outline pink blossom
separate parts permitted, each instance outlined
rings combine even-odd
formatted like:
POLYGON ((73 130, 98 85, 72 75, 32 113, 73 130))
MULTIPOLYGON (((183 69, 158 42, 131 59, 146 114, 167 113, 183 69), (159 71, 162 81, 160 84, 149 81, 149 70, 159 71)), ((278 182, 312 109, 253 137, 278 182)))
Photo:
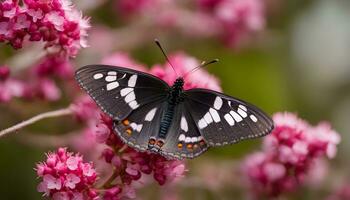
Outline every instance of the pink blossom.
POLYGON ((153 174, 154 179, 161 185, 182 177, 185 171, 185 166, 183 161, 174 160, 168 160, 160 155, 154 154, 147 152, 139 152, 132 148, 125 145, 114 132, 112 119, 104 115, 101 115, 100 122, 97 126, 99 131, 109 133, 108 138, 103 142, 110 148, 107 148, 101 153, 105 161, 113 166, 117 172, 116 183, 111 185, 111 188, 106 191, 104 195, 104 199, 119 199, 123 197, 134 197, 135 195, 134 189, 132 186, 132 182, 139 181, 144 174, 153 174), (106 130, 107 127, 109 131, 106 130))
POLYGON ((10 70, 8 67, 4 66, 0 66, 0 102, 6 102, 10 101, 13 97, 21 97, 25 95, 26 85, 21 81, 17 79, 10 77, 10 70))
POLYGON ((100 124, 96 125, 96 127, 95 132, 94 130, 96 140, 98 143, 102 143, 106 142, 109 137, 110 133, 110 129, 104 124, 100 124))
POLYGON ((322 158, 331 158, 335 157, 336 147, 340 140, 339 134, 332 130, 328 123, 322 123, 316 126, 312 126, 305 121, 290 113, 278 113, 273 116, 275 124, 275 129, 264 140, 264 146, 263 151, 251 155, 247 157, 242 165, 242 170, 245 176, 247 185, 257 197, 262 195, 271 197, 280 195, 283 193, 292 191, 299 187, 307 182, 311 183, 313 177, 324 177, 323 168, 324 165, 319 164, 322 158), (317 175, 312 173, 318 171, 317 175))
POLYGON ((96 105, 90 97, 86 95, 86 96, 79 97, 71 104, 71 108, 73 111, 74 115, 78 121, 87 122, 89 125, 89 123, 96 124, 96 120, 97 122, 100 114, 100 112, 96 105))
POLYGON ((56 178, 54 177, 50 174, 46 174, 46 176, 45 174, 43 178, 44 184, 45 182, 48 189, 53 189, 60 190, 62 187, 62 183, 60 179, 61 178, 56 178))
POLYGON ((152 14, 152 11, 154 11, 158 9, 168 2, 167 0, 119 0, 121 1, 116 1, 116 7, 122 17, 127 18, 138 16, 145 14, 152 14))
MULTIPOLYGON (((179 53, 170 54, 169 59, 176 71, 176 73, 168 63, 163 66, 159 65, 155 65, 151 68, 150 72, 154 75, 162 79, 168 83, 168 84, 172 85, 178 76, 183 76, 194 68, 197 67, 200 63, 198 60, 181 52, 177 52, 179 53)), ((214 90, 221 91, 218 79, 204 70, 200 69, 195 72, 190 74, 186 77, 185 82, 184 89, 198 88, 205 88, 214 90)))
POLYGON ((66 57, 62 56, 52 55, 48 55, 38 63, 34 65, 31 69, 35 76, 40 78, 47 77, 58 77, 64 79, 72 79, 73 77, 73 67, 66 57))
POLYGON ((75 56, 80 48, 87 47, 86 43, 87 29, 89 28, 88 19, 82 17, 79 11, 74 8, 69 0, 36 1, 32 0, 23 0, 22 2, 18 1, 5 1, 0 4, 0 10, 2 14, 0 17, 0 41, 7 42, 17 49, 22 47, 23 41, 29 38, 29 41, 38 41, 43 40, 46 44, 46 48, 50 47, 54 47, 64 54, 70 56, 75 56))
POLYGON ((40 79, 36 86, 32 89, 36 90, 37 95, 42 98, 46 100, 53 101, 58 100, 61 96, 61 91, 53 81, 49 79, 40 79))
POLYGON ((195 5, 187 4, 183 4, 176 1, 158 0, 122 0, 116 2, 118 11, 124 19, 139 21, 140 18, 145 18, 149 27, 159 27, 178 31, 187 36, 199 38, 215 37, 222 40, 227 46, 235 47, 244 42, 250 36, 262 30, 265 26, 265 2, 262 0, 196 0, 195 5))
POLYGON ((345 200, 350 199, 350 184, 348 183, 346 183, 342 185, 335 190, 334 193, 327 197, 326 200, 345 200))
POLYGON ((125 67, 133 69, 140 71, 146 71, 145 66, 132 59, 127 53, 120 52, 116 52, 112 54, 107 56, 102 59, 102 64, 117 66, 125 67))
POLYGON ((212 11, 214 9, 223 1, 225 0, 196 0, 197 6, 201 9, 212 11))
POLYGON ((264 11, 264 5, 262 0, 222 0, 219 4, 215 10, 215 17, 222 23, 224 30, 223 28, 222 34, 225 41, 231 46, 236 44, 239 39, 244 36, 255 32, 263 29, 265 24, 264 11))
POLYGON ((217 29, 219 29, 218 34, 224 41, 227 45, 231 46, 235 46, 243 39, 251 34, 263 29, 265 25, 264 2, 261 0, 197 0, 197 4, 199 8, 200 12, 206 13, 218 22, 215 22, 222 27, 217 29))
POLYGON ((97 177, 97 175, 92 166, 92 164, 84 162, 81 156, 75 155, 71 152, 67 152, 65 148, 60 148, 54 153, 49 153, 45 162, 36 165, 37 174, 42 180, 38 186, 38 192, 44 192, 44 195, 52 198, 53 199, 92 199, 98 195, 91 196, 92 193, 89 191, 93 190, 93 184, 95 184, 97 177), (88 169, 88 173, 86 172, 88 169))
POLYGON ((66 178, 65 185, 66 187, 71 189, 75 189, 76 185, 77 184, 81 181, 79 177, 74 174, 71 173, 67 175, 66 178))
POLYGON ((9 76, 10 74, 10 69, 6 66, 0 66, 0 81, 6 80, 9 76))

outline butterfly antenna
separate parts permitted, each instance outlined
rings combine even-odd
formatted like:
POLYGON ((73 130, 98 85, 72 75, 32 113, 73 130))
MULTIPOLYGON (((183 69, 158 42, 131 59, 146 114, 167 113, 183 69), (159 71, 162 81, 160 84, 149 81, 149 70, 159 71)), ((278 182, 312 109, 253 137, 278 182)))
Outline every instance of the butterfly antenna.
POLYGON ((154 40, 157 45, 160 49, 167 61, 170 65, 174 71, 177 77, 178 75, 174 67, 170 61, 165 51, 162 47, 158 39, 156 39, 154 40))
POLYGON ((202 68, 211 64, 215 63, 219 61, 219 59, 215 59, 209 62, 206 62, 204 61, 198 66, 189 71, 190 72, 185 73, 184 78, 188 75, 192 73, 193 73, 201 68, 202 68))

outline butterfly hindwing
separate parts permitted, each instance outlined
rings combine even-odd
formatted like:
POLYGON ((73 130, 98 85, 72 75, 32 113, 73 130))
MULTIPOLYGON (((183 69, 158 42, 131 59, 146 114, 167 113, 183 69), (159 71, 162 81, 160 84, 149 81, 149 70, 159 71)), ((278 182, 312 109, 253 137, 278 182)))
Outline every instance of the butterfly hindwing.
POLYGON ((81 87, 86 90, 88 94, 92 97, 105 113, 109 114, 114 119, 121 120, 128 116, 132 111, 144 105, 158 100, 165 99, 168 91, 169 87, 164 81, 152 75, 130 69, 105 65, 89 65, 79 69, 75 76, 81 87))
POLYGON ((273 121, 266 114, 256 107, 243 101, 218 92, 204 89, 192 89, 184 92, 186 106, 192 116, 199 131, 210 146, 218 146, 235 143, 245 139, 260 137, 270 133, 273 128, 273 121))
POLYGON ((125 143, 137 149, 137 150, 144 151, 148 149, 149 138, 155 138, 159 131, 160 122, 160 118, 163 114, 166 106, 166 101, 155 101, 148 104, 142 106, 136 110, 131 113, 127 118, 120 121, 114 121, 114 130, 125 143))
POLYGON ((164 145, 161 149, 160 153, 166 157, 174 157, 179 159, 186 158, 193 158, 198 156, 205 152, 208 148, 208 146, 198 129, 188 110, 184 108, 186 107, 184 103, 178 104, 174 113, 174 117, 170 126, 164 145))

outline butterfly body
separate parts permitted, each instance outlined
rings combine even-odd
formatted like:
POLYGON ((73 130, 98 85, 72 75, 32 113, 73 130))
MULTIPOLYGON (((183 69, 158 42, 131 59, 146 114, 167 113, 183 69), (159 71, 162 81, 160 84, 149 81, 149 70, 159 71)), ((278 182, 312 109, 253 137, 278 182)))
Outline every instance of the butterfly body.
POLYGON ((150 74, 126 68, 103 65, 90 65, 80 68, 76 73, 76 79, 84 90, 91 96, 104 112, 110 115, 114 121, 114 129, 117 135, 128 145, 140 151, 149 151, 160 154, 169 158, 193 158, 200 155, 210 147, 235 143, 247 139, 263 136, 271 132, 273 125, 272 120, 258 108, 246 102, 215 91, 204 89, 196 89, 184 90, 184 79, 180 77, 170 86, 160 79, 150 74))
POLYGON ((184 81, 182 77, 178 78, 177 78, 172 86, 169 90, 167 98, 167 103, 166 108, 164 112, 164 114, 161 118, 160 122, 160 126, 158 134, 156 138, 150 138, 156 140, 155 144, 151 144, 149 143, 148 149, 154 152, 158 152, 160 151, 166 137, 171 124, 173 120, 175 109, 178 104, 183 101, 183 89, 184 81))

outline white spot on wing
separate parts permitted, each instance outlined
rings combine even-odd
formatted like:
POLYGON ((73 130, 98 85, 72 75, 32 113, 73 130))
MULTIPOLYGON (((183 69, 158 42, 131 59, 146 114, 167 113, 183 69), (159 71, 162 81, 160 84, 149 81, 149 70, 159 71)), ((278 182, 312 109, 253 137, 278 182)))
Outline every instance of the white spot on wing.
POLYGON ((192 137, 191 139, 191 143, 196 143, 198 140, 198 138, 196 137, 192 137))
POLYGON ((125 96, 130 93, 130 92, 134 90, 133 88, 125 88, 120 91, 121 96, 125 96))
POLYGON ((130 126, 132 129, 138 131, 136 132, 140 132, 142 129, 143 125, 141 124, 137 124, 133 122, 133 123, 130 124, 130 126))
POLYGON ((112 90, 118 87, 119 85, 120 84, 116 81, 114 82, 108 83, 106 87, 107 87, 107 91, 112 90))
POLYGON ((239 109, 240 108, 245 111, 247 112, 247 108, 243 105, 239 105, 239 109))
POLYGON ((230 113, 232 117, 233 117, 236 122, 239 122, 243 120, 241 116, 234 111, 231 110, 230 113))
POLYGON ((245 117, 246 119, 247 115, 246 111, 245 111, 239 107, 237 110, 237 111, 244 119, 245 117))
POLYGON ((128 86, 131 87, 135 87, 137 79, 137 75, 133 75, 129 78, 128 82, 128 86))
POLYGON ((110 71, 109 70, 108 75, 116 76, 117 74, 117 72, 115 71, 110 71))
POLYGON ((185 143, 190 143, 191 141, 191 137, 186 137, 185 139, 185 143))
POLYGON ((213 120, 209 112, 208 112, 204 115, 203 119, 204 117, 204 119, 207 123, 208 124, 212 123, 213 121, 213 120))
POLYGON ((215 123, 216 122, 217 123, 221 121, 220 118, 220 117, 217 111, 212 108, 210 108, 209 111, 215 123))
POLYGON ((126 99, 124 99, 126 103, 128 103, 134 100, 135 100, 136 96, 135 98, 135 93, 134 92, 130 92, 125 98, 126 99))
POLYGON ((181 134, 178 139, 180 141, 185 141, 185 137, 186 138, 184 134, 181 134))
POLYGON ((181 129, 186 132, 188 131, 188 124, 186 119, 183 115, 181 118, 181 129))
POLYGON ((153 117, 154 118, 157 108, 154 108, 148 112, 145 118, 145 121, 152 121, 153 117))
POLYGON ((234 120, 230 114, 225 114, 224 117, 227 122, 230 126, 233 126, 235 124, 234 120))
POLYGON ((104 76, 103 75, 102 73, 96 73, 98 74, 94 74, 93 78, 96 80, 100 79, 104 76))
POLYGON ((206 123, 204 119, 200 119, 202 120, 199 120, 198 125, 200 129, 206 128, 205 127, 209 124, 206 123))
POLYGON ((139 104, 134 100, 135 101, 131 101, 129 104, 129 106, 133 109, 135 109, 139 107, 139 104))
POLYGON ((254 122, 257 122, 258 120, 255 115, 250 115, 250 119, 254 122))
POLYGON ((223 102, 222 98, 221 98, 218 96, 217 96, 214 102, 214 108, 217 110, 221 109, 223 102))
POLYGON ((106 76, 105 80, 108 82, 116 81, 117 79, 117 77, 115 76, 106 76))

